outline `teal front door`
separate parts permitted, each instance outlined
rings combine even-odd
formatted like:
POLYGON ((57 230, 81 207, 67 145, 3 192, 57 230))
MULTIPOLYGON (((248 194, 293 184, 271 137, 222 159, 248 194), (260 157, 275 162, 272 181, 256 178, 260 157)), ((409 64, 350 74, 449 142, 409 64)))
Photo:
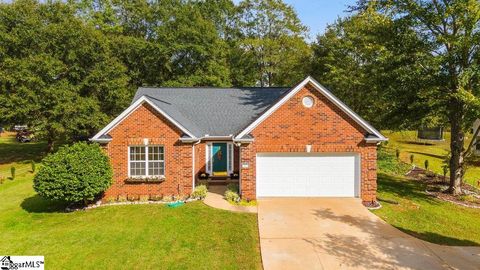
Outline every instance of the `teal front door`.
POLYGON ((213 143, 212 152, 213 170, 213 174, 216 175, 227 175, 227 144, 225 143, 213 143))

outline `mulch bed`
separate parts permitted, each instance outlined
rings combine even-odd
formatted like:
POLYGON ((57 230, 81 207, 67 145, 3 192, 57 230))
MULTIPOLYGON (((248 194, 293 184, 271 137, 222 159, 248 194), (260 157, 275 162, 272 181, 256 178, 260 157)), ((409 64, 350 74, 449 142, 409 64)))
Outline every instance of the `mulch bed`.
POLYGON ((449 179, 442 176, 418 167, 415 167, 405 175, 409 177, 427 184, 426 193, 439 199, 460 205, 473 208, 480 208, 480 190, 466 183, 462 183, 462 190, 461 194, 457 195, 453 195, 447 192, 449 185, 449 179))

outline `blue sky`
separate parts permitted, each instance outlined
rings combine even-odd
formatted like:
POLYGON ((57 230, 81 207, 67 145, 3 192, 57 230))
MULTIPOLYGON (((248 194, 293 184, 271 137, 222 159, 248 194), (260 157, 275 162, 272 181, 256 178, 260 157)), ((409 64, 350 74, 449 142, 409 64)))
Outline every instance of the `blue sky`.
POLYGON ((310 36, 310 40, 314 40, 319 33, 323 33, 327 25, 333 23, 338 17, 342 17, 348 14, 345 10, 347 9, 349 5, 352 5, 357 1, 353 0, 283 0, 287 3, 293 6, 302 22, 309 27, 310 36))

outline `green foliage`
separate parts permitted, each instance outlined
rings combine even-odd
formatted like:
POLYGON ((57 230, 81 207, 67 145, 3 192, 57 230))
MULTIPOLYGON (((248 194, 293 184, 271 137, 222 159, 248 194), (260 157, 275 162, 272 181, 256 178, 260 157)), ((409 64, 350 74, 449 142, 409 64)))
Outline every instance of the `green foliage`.
POLYGON ((36 169, 36 165, 34 160, 32 160, 30 161, 31 165, 31 172, 34 173, 35 173, 36 169))
POLYGON ((427 171, 428 171, 429 165, 429 160, 425 160, 424 162, 424 166, 427 171))
POLYGON ((238 26, 238 30, 240 34, 239 45, 241 47, 234 52, 242 54, 243 61, 247 61, 250 63, 242 63, 255 72, 254 80, 259 82, 260 86, 265 86, 292 85, 305 77, 307 63, 311 54, 311 49, 305 41, 307 28, 301 23, 292 7, 281 0, 245 0, 239 3, 238 26))
MULTIPOLYGON (((417 112, 412 109, 412 105, 423 103, 430 107, 430 115, 444 125, 449 124, 451 132, 451 154, 450 171, 455 172, 451 174, 449 191, 456 193, 461 191, 461 185, 465 174, 464 157, 468 154, 465 145, 465 133, 470 130, 474 120, 480 117, 480 65, 478 60, 480 56, 480 1, 469 1, 401 0, 397 1, 383 0, 376 1, 366 0, 359 0, 357 9, 361 11, 374 10, 398 24, 414 33, 416 38, 423 44, 428 45, 418 47, 415 54, 427 56, 421 66, 426 72, 426 78, 430 78, 425 89, 420 85, 408 90, 426 94, 418 95, 419 100, 410 100, 411 105, 400 100, 406 98, 400 94, 392 100, 399 101, 405 104, 405 111, 417 112)), ((429 118, 427 123, 432 123, 429 118)), ((405 117, 404 113, 399 116, 405 117)))
POLYGON ((428 61, 431 55, 421 50, 427 46, 416 36, 415 32, 389 17, 379 13, 370 8, 366 8, 329 26, 323 35, 318 36, 316 42, 312 44, 314 55, 312 60, 310 73, 323 84, 332 89, 337 96, 354 110, 377 127, 383 128, 398 129, 419 125, 432 109, 425 101, 430 94, 430 77, 423 67, 428 61))
POLYGON ((112 184, 112 170, 108 158, 97 144, 89 144, 82 142, 69 146, 61 147, 58 152, 49 155, 43 159, 41 168, 34 178, 34 188, 41 196, 51 200, 57 200, 69 202, 83 202, 90 201, 107 189, 112 184))
POLYGON ((230 202, 238 202, 240 199, 240 197, 237 192, 230 190, 226 190, 224 194, 225 199, 230 202))
POLYGON ((443 165, 442 168, 443 171, 443 175, 445 178, 449 170, 449 166, 447 165, 443 165))
POLYGON ((14 180, 15 179, 16 169, 13 165, 10 169, 11 175, 11 180, 14 180))
POLYGON ((206 197, 208 190, 206 185, 197 185, 191 195, 192 198, 204 200, 203 199, 206 197))
POLYGON ((129 104, 135 88, 142 85, 163 86, 249 86, 292 85, 305 76, 311 47, 305 42, 306 28, 300 22, 293 8, 280 0, 246 0, 236 4, 230 0, 208 1, 113 1, 97 0, 75 1, 41 1, 19 0, 0 4, 0 47, 0 114, 4 122, 11 124, 24 123, 36 130, 37 137, 48 139, 48 150, 52 150, 54 143, 60 140, 68 142, 91 136, 107 123, 129 104))
POLYGON ((0 35, 5 42, 0 43, 0 99, 2 120, 8 123, 24 123, 36 131, 36 135, 49 141, 49 151, 52 147, 54 142, 63 138, 71 139, 81 136, 87 136, 104 125, 112 117, 119 113, 129 103, 128 79, 125 74, 126 69, 110 51, 108 39, 92 26, 87 25, 79 19, 71 5, 57 1, 42 3, 34 1, 22 0, 0 5, 0 35))
POLYGON ((239 185, 236 183, 229 183, 227 186, 227 190, 229 190, 233 191, 237 193, 239 192, 239 185))

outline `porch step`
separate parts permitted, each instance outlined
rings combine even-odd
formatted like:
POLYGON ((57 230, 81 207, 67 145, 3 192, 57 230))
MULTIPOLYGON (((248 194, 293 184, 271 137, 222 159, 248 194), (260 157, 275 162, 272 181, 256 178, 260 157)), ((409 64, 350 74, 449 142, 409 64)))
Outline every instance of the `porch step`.
POLYGON ((208 179, 207 182, 210 185, 222 185, 232 183, 237 183, 240 181, 237 179, 232 179, 226 178, 220 179, 216 178, 218 179, 208 179))

